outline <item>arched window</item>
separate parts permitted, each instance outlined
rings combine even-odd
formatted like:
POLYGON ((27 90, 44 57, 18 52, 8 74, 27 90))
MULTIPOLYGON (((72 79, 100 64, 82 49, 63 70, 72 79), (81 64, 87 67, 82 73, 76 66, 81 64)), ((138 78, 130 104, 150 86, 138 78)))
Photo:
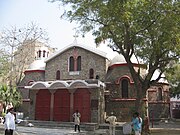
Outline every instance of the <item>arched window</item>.
POLYGON ((162 89, 160 88, 158 88, 157 99, 159 101, 163 100, 162 91, 162 89))
POLYGON ((69 59, 69 71, 74 71, 74 59, 72 55, 69 59))
POLYGON ((39 52, 38 55, 39 53, 38 57, 41 58, 41 50, 37 51, 39 52))
POLYGON ((124 79, 121 81, 121 88, 122 94, 122 98, 128 98, 128 80, 124 79))
POLYGON ((46 52, 47 51, 43 50, 43 57, 45 57, 46 52))
POLYGON ((60 80, 60 72, 59 69, 56 73, 56 80, 60 80))
POLYGON ((94 70, 91 68, 89 71, 89 79, 93 79, 94 77, 94 70))
POLYGON ((81 71, 81 56, 78 56, 77 61, 77 71, 81 71))

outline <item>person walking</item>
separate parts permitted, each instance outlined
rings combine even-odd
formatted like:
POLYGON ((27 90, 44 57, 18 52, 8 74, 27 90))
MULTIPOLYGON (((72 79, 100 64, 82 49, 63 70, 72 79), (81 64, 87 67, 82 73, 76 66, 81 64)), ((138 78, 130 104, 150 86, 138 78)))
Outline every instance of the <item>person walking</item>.
POLYGON ((77 128, 78 128, 79 133, 80 131, 80 119, 81 115, 77 109, 76 111, 73 115, 75 127, 74 126, 75 133, 77 128))
POLYGON ((4 124, 5 128, 5 135, 13 135, 13 131, 15 130, 15 115, 14 110, 15 109, 12 108, 8 109, 8 112, 5 116, 5 120, 4 124))
POLYGON ((115 135, 115 127, 117 119, 116 116, 113 115, 113 111, 111 114, 111 116, 109 116, 106 120, 106 122, 109 122, 109 131, 110 135, 115 135))
POLYGON ((133 115, 132 123, 133 129, 135 133, 135 135, 141 135, 142 129, 142 118, 140 117, 138 112, 135 112, 133 115))

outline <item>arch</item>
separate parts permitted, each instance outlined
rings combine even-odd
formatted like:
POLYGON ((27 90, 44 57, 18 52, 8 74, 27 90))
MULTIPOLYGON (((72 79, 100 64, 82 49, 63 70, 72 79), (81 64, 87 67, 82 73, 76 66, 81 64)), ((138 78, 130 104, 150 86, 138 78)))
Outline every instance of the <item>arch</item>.
POLYGON ((53 82, 50 86, 49 89, 58 89, 65 88, 69 87, 68 83, 67 83, 63 81, 57 81, 53 82))
POLYGON ((69 86, 72 88, 84 87, 88 87, 88 83, 84 81, 80 80, 76 80, 72 82, 71 82, 69 86))
POLYGON ((121 80, 126 79, 128 80, 130 84, 134 84, 134 82, 128 75, 124 75, 116 79, 115 83, 118 84, 120 84, 121 80))
POLYGON ((33 84, 31 88, 32 89, 46 89, 47 87, 45 83, 41 82, 37 82, 33 84))

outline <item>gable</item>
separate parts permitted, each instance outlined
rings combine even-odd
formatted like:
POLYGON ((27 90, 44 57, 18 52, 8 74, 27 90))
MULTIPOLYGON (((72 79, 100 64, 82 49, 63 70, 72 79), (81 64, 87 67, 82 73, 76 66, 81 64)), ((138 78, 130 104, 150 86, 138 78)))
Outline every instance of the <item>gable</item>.
POLYGON ((46 59, 45 62, 47 62, 51 60, 61 54, 70 49, 76 47, 74 48, 78 47, 76 48, 81 48, 88 51, 100 56, 105 58, 106 59, 107 59, 106 54, 106 53, 95 48, 88 46, 86 46, 78 44, 69 44, 71 45, 67 46, 64 48, 55 53, 46 59))

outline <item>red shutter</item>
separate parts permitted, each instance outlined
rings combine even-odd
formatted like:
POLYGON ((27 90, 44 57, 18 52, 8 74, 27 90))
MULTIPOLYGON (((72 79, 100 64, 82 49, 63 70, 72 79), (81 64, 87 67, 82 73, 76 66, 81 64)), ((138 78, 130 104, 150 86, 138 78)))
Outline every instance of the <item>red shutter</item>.
POLYGON ((35 113, 35 119, 38 120, 50 120, 50 107, 51 93, 50 94, 49 90, 45 89, 43 90, 39 90, 36 96, 36 100, 35 113))
POLYGON ((81 122, 90 122, 91 117, 90 106, 90 91, 89 93, 88 89, 77 89, 75 93, 74 94, 74 113, 77 109, 80 113, 81 115, 81 122))
POLYGON ((69 94, 68 90, 59 89, 61 90, 57 90, 54 95, 54 114, 53 116, 55 121, 59 121, 68 122, 70 121, 70 92, 69 94))

